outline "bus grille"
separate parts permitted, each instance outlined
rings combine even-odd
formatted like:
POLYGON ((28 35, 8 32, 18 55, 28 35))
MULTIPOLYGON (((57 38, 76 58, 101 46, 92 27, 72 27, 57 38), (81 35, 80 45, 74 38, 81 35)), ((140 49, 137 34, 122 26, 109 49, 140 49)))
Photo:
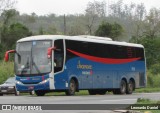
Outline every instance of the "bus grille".
POLYGON ((22 83, 25 84, 38 84, 40 82, 35 82, 33 83, 22 83))

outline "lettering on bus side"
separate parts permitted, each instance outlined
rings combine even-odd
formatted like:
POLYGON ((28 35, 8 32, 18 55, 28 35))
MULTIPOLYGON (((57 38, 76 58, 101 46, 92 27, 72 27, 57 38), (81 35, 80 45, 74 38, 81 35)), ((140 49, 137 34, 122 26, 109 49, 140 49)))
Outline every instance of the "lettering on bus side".
POLYGON ((92 65, 87 65, 81 64, 80 60, 79 59, 77 66, 78 69, 92 69, 92 65))

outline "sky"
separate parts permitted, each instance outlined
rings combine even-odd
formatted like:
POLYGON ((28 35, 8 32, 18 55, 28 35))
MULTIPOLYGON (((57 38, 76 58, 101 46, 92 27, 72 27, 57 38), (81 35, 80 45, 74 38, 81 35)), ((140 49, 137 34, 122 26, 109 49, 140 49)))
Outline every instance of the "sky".
MULTIPOLYGON (((34 12, 35 13, 38 15, 47 15, 53 13, 58 15, 69 14, 77 14, 84 13, 88 2, 93 2, 94 0, 17 0, 16 8, 21 14, 25 13, 30 14, 34 12)), ((160 8, 160 5, 159 0, 123 0, 124 5, 125 4, 128 4, 132 2, 135 3, 144 3, 146 7, 148 10, 153 7, 160 8)), ((108 3, 116 2, 119 0, 105 0, 107 4, 108 3)), ((102 0, 95 0, 97 1, 104 1, 102 0)))

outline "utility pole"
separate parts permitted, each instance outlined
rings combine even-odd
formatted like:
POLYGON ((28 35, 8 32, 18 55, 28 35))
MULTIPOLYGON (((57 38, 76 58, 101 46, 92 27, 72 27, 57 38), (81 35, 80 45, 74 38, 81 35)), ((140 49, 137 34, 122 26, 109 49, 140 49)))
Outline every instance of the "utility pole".
POLYGON ((65 13, 64 16, 64 35, 66 35, 66 22, 65 13))

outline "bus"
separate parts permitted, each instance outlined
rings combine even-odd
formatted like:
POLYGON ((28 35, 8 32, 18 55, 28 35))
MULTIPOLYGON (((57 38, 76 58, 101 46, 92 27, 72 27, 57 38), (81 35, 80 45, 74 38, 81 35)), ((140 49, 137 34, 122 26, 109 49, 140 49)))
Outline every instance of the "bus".
POLYGON ((5 55, 5 61, 9 61, 9 54, 14 52, 15 56, 14 67, 15 71, 16 87, 17 92, 30 91, 35 91, 37 96, 44 96, 48 92, 61 92, 61 91, 66 93, 66 95, 73 95, 80 90, 88 90, 89 94, 92 95, 99 94, 104 95, 107 91, 111 91, 115 94, 131 94, 137 88, 141 88, 146 86, 146 63, 143 45, 124 42, 112 41, 112 38, 106 38, 94 36, 80 35, 82 36, 74 36, 52 35, 41 35, 37 36, 34 36, 23 38, 17 41, 16 49, 7 51, 5 55))

